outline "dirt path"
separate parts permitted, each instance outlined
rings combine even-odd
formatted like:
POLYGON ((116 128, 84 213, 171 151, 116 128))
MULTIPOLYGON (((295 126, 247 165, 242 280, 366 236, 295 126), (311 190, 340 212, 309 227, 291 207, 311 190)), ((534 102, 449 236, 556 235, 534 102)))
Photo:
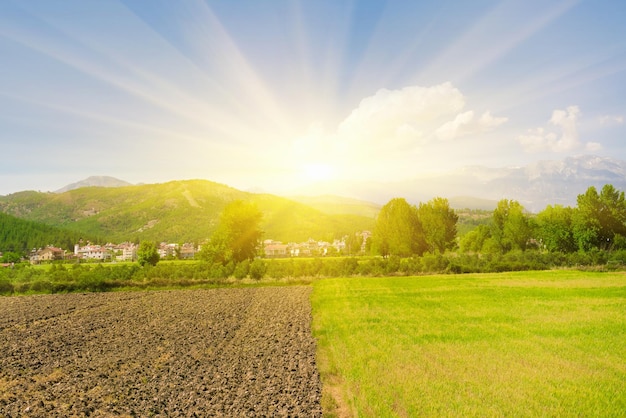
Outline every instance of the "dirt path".
POLYGON ((321 386, 315 362, 315 344, 310 331, 309 287, 225 289, 120 293, 56 295, 0 298, 0 416, 228 416, 321 416, 321 386))

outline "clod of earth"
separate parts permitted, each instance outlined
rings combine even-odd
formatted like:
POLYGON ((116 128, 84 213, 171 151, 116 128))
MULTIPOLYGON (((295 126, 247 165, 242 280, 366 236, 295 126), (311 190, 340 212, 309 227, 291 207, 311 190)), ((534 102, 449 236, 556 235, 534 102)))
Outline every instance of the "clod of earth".
POLYGON ((315 362, 315 342, 311 334, 310 288, 306 287, 193 290, 123 293, 53 295, 0 298, 0 416, 147 416, 321 416, 321 385, 315 362))

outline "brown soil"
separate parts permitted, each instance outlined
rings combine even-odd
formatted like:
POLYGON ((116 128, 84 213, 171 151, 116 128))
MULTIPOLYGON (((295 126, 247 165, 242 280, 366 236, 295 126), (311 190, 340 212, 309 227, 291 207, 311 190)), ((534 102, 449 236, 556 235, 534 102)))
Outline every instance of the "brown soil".
POLYGON ((167 291, 151 292, 54 295, 0 298, 0 416, 228 416, 321 416, 321 386, 315 360, 315 343, 310 330, 311 316, 308 287, 263 288, 167 291))

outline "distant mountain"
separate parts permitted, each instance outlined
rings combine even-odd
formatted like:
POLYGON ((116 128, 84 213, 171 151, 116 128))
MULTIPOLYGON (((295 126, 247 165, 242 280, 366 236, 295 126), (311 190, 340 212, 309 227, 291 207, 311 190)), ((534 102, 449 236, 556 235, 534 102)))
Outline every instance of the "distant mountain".
POLYGON ((456 196, 448 199, 451 209, 462 209, 484 210, 489 211, 493 210, 497 207, 498 201, 496 200, 484 199, 467 196, 456 196))
POLYGON ((566 206, 575 206, 578 195, 584 193, 591 185, 599 189, 606 184, 611 184, 621 190, 626 190, 626 162, 604 157, 590 156, 569 157, 561 161, 541 161, 527 166, 519 167, 492 169, 487 169, 483 167, 469 167, 449 176, 445 176, 441 179, 449 185, 454 184, 466 186, 463 190, 468 195, 497 200, 504 198, 519 200, 529 211, 537 212, 542 210, 548 205, 560 204, 566 206))
POLYGON ((560 161, 541 161, 527 166, 491 168, 480 166, 468 166, 452 172, 434 176, 425 176, 397 182, 359 182, 327 183, 318 185, 318 189, 305 190, 305 194, 320 194, 321 192, 352 197, 382 204, 395 197, 403 197, 413 204, 427 201, 435 197, 448 198, 453 208, 493 209, 499 200, 506 198, 519 201, 528 211, 539 212, 549 205, 575 206, 578 195, 584 193, 591 185, 599 189, 606 184, 611 184, 620 190, 626 191, 626 161, 594 156, 569 157, 560 161))
POLYGON ((329 240, 362 230, 372 230, 374 218, 352 214, 330 214, 293 200, 272 195, 247 193, 224 185, 203 180, 188 180, 156 184, 115 187, 84 187, 61 193, 46 193, 26 191, 0 197, 0 211, 24 219, 79 232, 87 236, 115 242, 145 240, 158 240, 172 242, 200 242, 210 237, 225 206, 233 200, 243 200, 255 203, 263 214, 262 228, 265 232, 265 237, 286 242, 306 240, 310 238, 329 240))
POLYGON ((85 187, 120 187, 129 186, 132 184, 127 182, 113 177, 107 176, 91 176, 85 179, 65 186, 57 190, 53 193, 63 193, 68 191, 77 189, 85 187))

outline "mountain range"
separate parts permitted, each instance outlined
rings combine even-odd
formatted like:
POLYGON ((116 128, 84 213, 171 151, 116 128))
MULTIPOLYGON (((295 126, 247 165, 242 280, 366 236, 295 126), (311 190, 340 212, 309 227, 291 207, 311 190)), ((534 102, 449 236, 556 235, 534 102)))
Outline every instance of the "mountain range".
POLYGON ((55 191, 54 193, 63 193, 68 191, 77 189, 85 187, 120 187, 133 185, 131 183, 109 176, 91 176, 83 180, 73 183, 67 185, 55 191))
MULTIPOLYGON (((446 197, 454 209, 464 208, 490 210, 495 208, 498 201, 505 198, 519 201, 528 211, 536 213, 551 205, 576 206, 576 197, 592 185, 599 189, 606 184, 611 184, 620 190, 626 190, 626 161, 590 155, 584 155, 561 160, 541 161, 520 167, 499 167, 469 166, 440 175, 416 177, 409 180, 386 182, 345 182, 327 181, 294 191, 288 198, 329 214, 353 214, 374 217, 381 206, 394 197, 403 197, 412 203, 425 202, 435 197, 446 197)), ((106 176, 94 176, 59 189, 54 193, 61 193, 83 187, 117 187, 130 186, 129 182, 106 176)))
MULTIPOLYGON (((209 238, 219 222, 220 214, 228 203, 237 200, 253 202, 263 214, 261 227, 265 232, 265 238, 288 242, 292 241, 301 242, 311 238, 328 241, 362 230, 372 230, 375 216, 370 212, 358 209, 355 201, 338 199, 325 212, 323 203, 317 202, 317 208, 293 200, 268 194, 249 193, 206 180, 185 180, 157 184, 127 185, 112 180, 119 187, 88 186, 55 193, 24 191, 0 197, 0 212, 19 218, 40 223, 69 231, 80 232, 86 237, 94 237, 112 242, 151 240, 174 242, 201 242, 209 238)), ((93 178, 78 183, 83 184, 97 183, 102 185, 101 179, 93 178)), ((371 207, 370 203, 364 203, 364 207, 371 207)))
POLYGON ((133 185, 113 177, 95 176, 69 185, 52 193, 24 191, 0 197, 0 212, 16 217, 92 237, 115 241, 159 240, 173 242, 201 242, 209 237, 219 221, 219 215, 228 203, 237 199, 254 202, 264 214, 262 227, 266 238, 287 242, 314 239, 330 240, 362 230, 372 230, 379 208, 393 197, 403 197, 415 204, 440 196, 448 198, 451 207, 490 210, 503 198, 518 200, 527 210, 537 213, 549 205, 576 206, 576 197, 592 185, 599 189, 605 184, 611 184, 619 190, 626 190, 626 162, 604 157, 583 156, 567 158, 561 161, 543 161, 528 166, 503 168, 469 167, 448 174, 387 183, 357 182, 320 184, 322 193, 312 197, 313 188, 297 196, 288 198, 264 193, 249 193, 206 180, 171 181, 166 183, 133 185), (348 189, 350 197, 337 197, 348 189))
POLYGON ((500 199, 518 200, 528 211, 536 213, 544 209, 548 205, 576 206, 577 195, 584 193, 591 185, 599 189, 606 184, 611 184, 620 190, 626 190, 626 161, 603 157, 585 155, 557 161, 541 161, 527 166, 494 168, 479 166, 470 166, 451 172, 434 176, 417 177, 410 180, 391 182, 352 182, 320 184, 308 190, 308 194, 319 192, 334 194, 342 194, 349 190, 349 196, 372 202, 384 203, 394 197, 404 197, 412 203, 424 202, 438 196, 448 198, 453 208, 493 209, 500 199))

